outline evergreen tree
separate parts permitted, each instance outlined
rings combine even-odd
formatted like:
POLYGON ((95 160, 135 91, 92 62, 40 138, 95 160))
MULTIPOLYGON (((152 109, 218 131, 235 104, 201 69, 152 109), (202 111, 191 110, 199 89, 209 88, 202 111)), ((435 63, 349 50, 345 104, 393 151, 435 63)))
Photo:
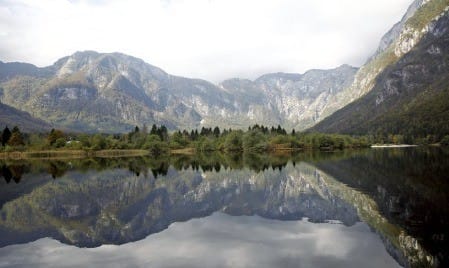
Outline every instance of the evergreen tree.
POLYGON ((168 131, 165 125, 161 125, 160 129, 159 130, 159 135, 162 141, 164 141, 168 140, 168 131))
POLYGON ((10 138, 8 140, 8 145, 12 146, 16 146, 25 145, 22 134, 17 126, 15 126, 12 131, 11 134, 10 138))
POLYGON ((157 126, 154 124, 153 124, 151 129, 150 132, 151 135, 157 135, 157 126))
POLYGON ((216 126, 213 131, 213 135, 216 137, 219 137, 220 135, 220 130, 218 126, 216 126))
POLYGON ((5 146, 8 142, 11 136, 11 132, 7 126, 6 126, 4 130, 3 129, 2 138, 2 146, 5 146))

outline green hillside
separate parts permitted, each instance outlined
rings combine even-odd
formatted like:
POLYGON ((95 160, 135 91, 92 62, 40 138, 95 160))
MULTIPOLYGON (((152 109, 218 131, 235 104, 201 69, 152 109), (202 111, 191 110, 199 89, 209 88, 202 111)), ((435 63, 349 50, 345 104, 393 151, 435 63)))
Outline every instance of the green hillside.
POLYGON ((315 126, 312 130, 326 132, 337 132, 351 134, 370 134, 378 136, 385 136, 389 134, 400 134, 410 141, 411 137, 428 139, 429 142, 437 141, 449 133, 449 81, 449 32, 448 28, 449 22, 449 17, 447 13, 429 26, 430 30, 413 49, 393 64, 384 69, 382 73, 378 76, 374 87, 369 93, 330 116, 315 126))

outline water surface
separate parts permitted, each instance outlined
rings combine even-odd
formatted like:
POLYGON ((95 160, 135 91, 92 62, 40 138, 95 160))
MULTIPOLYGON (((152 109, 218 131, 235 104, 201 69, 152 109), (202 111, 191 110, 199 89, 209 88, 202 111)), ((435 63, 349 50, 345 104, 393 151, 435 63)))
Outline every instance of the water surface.
POLYGON ((444 266, 447 262, 448 236, 448 153, 442 149, 409 148, 385 149, 329 153, 301 153, 293 156, 253 155, 201 155, 164 158, 91 159, 64 161, 0 162, 3 180, 0 184, 0 267, 126 266, 135 267, 350 267, 444 266))

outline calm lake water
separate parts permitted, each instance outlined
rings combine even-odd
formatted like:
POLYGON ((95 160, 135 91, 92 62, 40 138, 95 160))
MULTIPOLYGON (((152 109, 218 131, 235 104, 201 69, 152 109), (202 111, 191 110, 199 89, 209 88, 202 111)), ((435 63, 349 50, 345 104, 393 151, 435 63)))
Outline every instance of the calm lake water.
POLYGON ((223 155, 219 154, 154 158, 96 159, 28 161, 0 161, 0 267, 285 267, 448 267, 449 243, 449 152, 439 148, 390 148, 328 153, 301 153, 293 155, 223 155))

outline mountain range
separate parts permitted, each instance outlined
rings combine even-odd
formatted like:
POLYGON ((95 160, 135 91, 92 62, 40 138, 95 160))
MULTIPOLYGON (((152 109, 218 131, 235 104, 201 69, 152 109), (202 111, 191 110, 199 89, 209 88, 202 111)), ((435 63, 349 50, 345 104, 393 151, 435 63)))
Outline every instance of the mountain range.
MULTIPOLYGON (((193 79, 172 75, 137 58, 119 53, 100 53, 92 51, 84 51, 62 58, 50 66, 41 68, 25 63, 0 63, 0 100, 3 104, 26 112, 52 126, 79 131, 121 132, 128 131, 135 125, 163 124, 172 129, 207 127, 246 128, 252 124, 280 125, 288 129, 304 130, 310 128, 315 131, 354 133, 371 133, 378 132, 401 133, 402 127, 384 127, 399 122, 410 122, 409 118, 419 112, 421 123, 408 132, 421 132, 426 120, 434 121, 433 113, 439 115, 435 128, 446 119, 448 104, 444 100, 447 76, 447 32, 448 0, 415 0, 402 19, 383 37, 377 50, 360 69, 347 65, 328 70, 310 70, 303 74, 281 73, 266 74, 254 80, 234 78, 216 84, 200 79, 193 79), (433 105, 438 100, 443 103, 433 105)), ((5 124, 2 117, 0 123, 5 124)))
POLYGON ((224 81, 218 85, 199 79, 191 79, 172 75, 139 59, 119 53, 99 53, 91 51, 83 51, 61 59, 51 66, 42 68, 20 63, 1 63, 0 90, 1 99, 3 103, 28 112, 38 118, 44 119, 53 125, 86 131, 127 131, 132 125, 154 124, 163 124, 172 129, 217 125, 223 127, 244 128, 251 124, 262 123, 269 125, 283 125, 300 129, 311 126, 319 120, 323 111, 334 95, 350 85, 357 69, 347 65, 343 65, 333 70, 312 70, 302 74, 292 74, 280 73, 264 75, 254 81, 235 78, 224 81))

